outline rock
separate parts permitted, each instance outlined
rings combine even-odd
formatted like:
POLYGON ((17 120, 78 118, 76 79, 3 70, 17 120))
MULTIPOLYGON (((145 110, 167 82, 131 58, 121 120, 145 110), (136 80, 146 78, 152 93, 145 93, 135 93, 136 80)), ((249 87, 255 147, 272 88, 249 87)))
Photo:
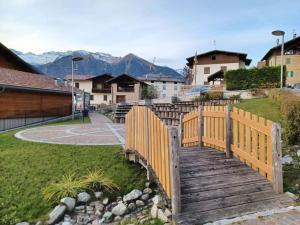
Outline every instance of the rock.
POLYGON ((142 218, 139 222, 140 224, 144 224, 152 218, 149 217, 146 217, 142 218))
POLYGON ((136 201, 136 206, 139 207, 141 207, 145 205, 143 201, 139 200, 136 201))
POLYGON ((162 204, 162 197, 160 195, 156 195, 156 196, 152 198, 152 200, 155 206, 156 205, 161 206, 162 204))
POLYGON ((19 222, 21 223, 17 223, 16 225, 31 225, 27 222, 19 222))
POLYGON ((121 221, 122 217, 118 216, 117 215, 114 219, 115 222, 121 221))
POLYGON ((297 151, 297 156, 300 157, 300 149, 298 150, 297 151))
POLYGON ((296 195, 290 192, 285 192, 285 194, 289 196, 292 200, 296 201, 298 198, 296 195))
POLYGON ((164 212, 165 216, 169 218, 171 215, 172 217, 172 213, 167 207, 164 212))
POLYGON ((67 210, 67 206, 65 205, 59 204, 61 205, 56 206, 49 215, 49 220, 48 218, 47 224, 51 225, 57 222, 63 217, 66 210, 67 210))
POLYGON ((149 194, 143 194, 140 199, 144 201, 147 201, 149 198, 149 194))
POLYGON ((103 222, 107 223, 111 222, 113 218, 113 214, 112 213, 108 211, 109 212, 104 213, 103 218, 103 222))
POLYGON ((282 164, 291 164, 293 162, 293 158, 289 155, 284 155, 286 156, 282 157, 282 164))
POLYGON ((164 223, 164 225, 171 225, 171 223, 164 223))
POLYGON ((151 194, 153 192, 151 188, 145 188, 143 191, 144 194, 151 194))
POLYGON ((118 196, 116 201, 118 201, 116 202, 122 201, 122 197, 120 196, 118 196))
POLYGON ((99 224, 99 219, 95 219, 95 221, 94 219, 91 225, 99 225, 100 223, 99 224))
POLYGON ((89 194, 86 192, 82 192, 78 194, 77 198, 79 202, 84 203, 88 203, 86 202, 90 201, 91 197, 90 194, 89 194))
POLYGON ((104 207, 105 206, 98 202, 96 203, 95 204, 95 210, 97 210, 101 212, 103 211, 104 207))
POLYGON ((109 202, 109 197, 108 199, 107 197, 103 199, 102 203, 103 205, 107 205, 109 202))
POLYGON ((67 214, 64 216, 64 221, 71 221, 71 216, 67 214))
POLYGON ((135 202, 134 204, 133 202, 128 205, 128 209, 131 211, 134 211, 136 208, 135 202))
POLYGON ((117 216, 121 216, 125 214, 127 210, 127 208, 125 204, 121 202, 122 203, 120 203, 112 209, 112 213, 117 216))
POLYGON ((130 193, 129 193, 124 196, 123 199, 124 202, 127 202, 138 199, 143 193, 139 190, 137 189, 132 190, 130 193))
POLYGON ((157 216, 160 220, 164 222, 168 222, 168 218, 164 213, 162 209, 158 209, 157 214, 157 216))
POLYGON ((42 221, 38 221, 35 225, 43 225, 43 222, 42 221))
POLYGON ((150 187, 150 182, 146 182, 145 185, 146 188, 150 187))
POLYGON ((75 207, 75 211, 78 211, 85 210, 85 206, 81 205, 83 206, 77 206, 75 207))
POLYGON ((70 211, 72 211, 74 209, 76 202, 77 201, 73 198, 69 197, 66 197, 62 199, 61 200, 60 202, 67 206, 67 210, 70 211))
POLYGON ((61 224, 63 225, 73 225, 71 222, 67 221, 66 221, 61 224))
POLYGON ((96 199, 98 199, 102 197, 103 196, 103 192, 94 192, 94 195, 96 199))
POLYGON ((157 218, 158 209, 156 204, 154 204, 151 209, 150 213, 152 218, 157 218))

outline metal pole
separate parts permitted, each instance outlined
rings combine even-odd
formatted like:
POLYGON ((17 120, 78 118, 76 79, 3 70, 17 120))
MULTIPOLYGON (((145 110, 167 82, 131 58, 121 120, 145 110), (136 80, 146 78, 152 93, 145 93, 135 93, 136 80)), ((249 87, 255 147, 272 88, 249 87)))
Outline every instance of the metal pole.
POLYGON ((72 120, 74 120, 74 73, 73 69, 74 65, 73 66, 74 62, 72 58, 72 88, 71 86, 72 92, 72 120))
POLYGON ((284 59, 283 61, 284 55, 284 34, 282 35, 282 39, 281 54, 281 88, 283 88, 283 69, 284 59))

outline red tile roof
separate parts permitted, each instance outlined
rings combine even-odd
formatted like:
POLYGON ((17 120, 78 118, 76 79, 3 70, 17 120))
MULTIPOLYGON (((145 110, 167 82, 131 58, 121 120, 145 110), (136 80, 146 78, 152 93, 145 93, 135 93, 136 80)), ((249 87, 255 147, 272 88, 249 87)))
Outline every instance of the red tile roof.
POLYGON ((23 88, 26 89, 39 90, 53 92, 71 93, 71 87, 70 85, 66 86, 63 82, 58 82, 58 84, 55 84, 55 78, 50 77, 45 75, 41 75, 32 73, 9 69, 1 67, 0 68, 0 86, 23 88))

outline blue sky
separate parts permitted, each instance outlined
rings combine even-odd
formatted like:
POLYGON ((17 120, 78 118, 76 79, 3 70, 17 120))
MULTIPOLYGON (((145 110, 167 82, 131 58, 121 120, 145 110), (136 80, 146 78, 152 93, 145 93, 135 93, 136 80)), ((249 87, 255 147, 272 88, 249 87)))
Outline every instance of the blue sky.
POLYGON ((164 65, 179 69, 185 65, 185 58, 194 55, 196 50, 199 53, 215 49, 212 41, 216 40, 216 49, 249 53, 248 57, 253 59, 252 65, 256 63, 266 52, 269 48, 275 45, 277 39, 270 34, 273 29, 283 29, 286 33, 286 39, 291 39, 293 30, 300 35, 300 0, 226 0, 222 1, 186 0, 83 0, 0 0, 0 41, 10 48, 26 52, 40 53, 52 50, 56 51, 75 50, 81 49, 109 53, 115 56, 123 56, 129 53, 133 53, 150 61, 156 56, 157 64, 164 65))

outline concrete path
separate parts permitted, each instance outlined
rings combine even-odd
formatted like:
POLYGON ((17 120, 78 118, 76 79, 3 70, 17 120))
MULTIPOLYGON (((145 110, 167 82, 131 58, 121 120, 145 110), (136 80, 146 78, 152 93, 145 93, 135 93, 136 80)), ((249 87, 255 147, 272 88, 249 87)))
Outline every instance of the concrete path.
POLYGON ((108 118, 100 114, 96 113, 91 113, 90 116, 91 120, 91 124, 58 125, 46 126, 32 128, 23 130, 15 134, 15 137, 24 140, 28 141, 55 144, 62 144, 85 145, 109 145, 124 144, 125 140, 124 141, 125 132, 124 128, 124 124, 115 124, 111 122, 108 118))

